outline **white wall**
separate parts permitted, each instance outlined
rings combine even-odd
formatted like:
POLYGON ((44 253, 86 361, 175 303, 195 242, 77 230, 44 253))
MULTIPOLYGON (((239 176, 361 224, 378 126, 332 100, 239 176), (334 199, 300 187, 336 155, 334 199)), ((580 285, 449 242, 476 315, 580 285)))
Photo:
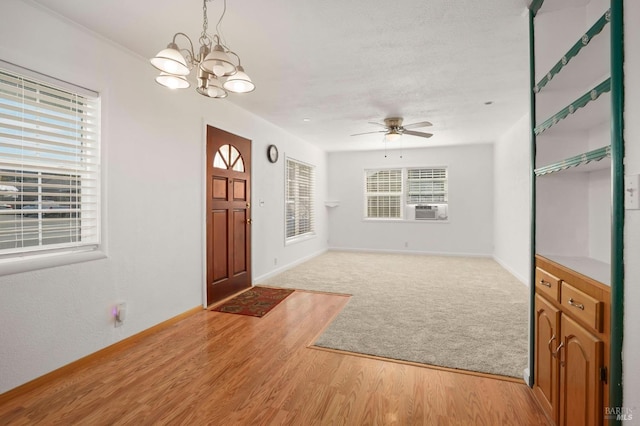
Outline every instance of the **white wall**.
MULTIPOLYGON (((640 210, 625 210, 625 295, 623 357, 624 406, 634 409, 634 424, 638 423, 640 416, 640 334, 637 329, 640 319, 640 260, 640 210)), ((640 2, 633 0, 625 0, 624 4, 625 24, 625 156, 625 175, 640 174, 640 113, 640 27, 637 23, 640 16, 640 2)))
POLYGON ((362 152, 333 152, 329 154, 328 167, 328 191, 330 200, 339 200, 340 206, 329 209, 329 247, 337 249, 349 249, 416 252, 440 254, 471 255, 491 255, 493 251, 492 243, 493 231, 493 145, 468 145, 462 146, 387 151, 387 159, 383 150, 362 152), (416 167, 448 166, 449 180, 449 223, 435 222, 364 221, 364 170, 374 168, 416 167))
POLYGON ((548 174, 537 179, 536 188, 536 252, 546 255, 574 256, 587 257, 589 253, 589 235, 588 231, 589 219, 589 208, 588 204, 589 194, 589 180, 583 173, 563 172, 548 174))
MULTIPOLYGON (((324 204, 327 194, 327 156, 325 152, 307 143, 293 138, 285 132, 254 116, 253 129, 253 194, 252 198, 253 214, 253 272, 254 282, 259 282, 288 268, 326 251, 328 234, 327 214, 324 204), (315 188, 316 198, 315 237, 285 246, 285 206, 284 202, 285 188, 285 165, 287 157, 307 163, 315 167, 315 188), (267 161, 267 147, 273 143, 279 148, 279 160, 274 164, 267 161)), ((238 127, 246 126, 245 118, 237 116, 238 127)), ((233 122, 230 118, 223 121, 227 124, 233 122)))
POLYGON ((607 201, 611 198, 611 171, 607 169, 591 172, 588 176, 588 195, 589 199, 588 206, 588 220, 589 238, 588 257, 605 263, 610 264, 611 260, 611 203, 607 201))
POLYGON ((8 390, 197 306, 203 303, 204 267, 204 179, 205 125, 209 124, 253 140, 253 277, 267 274, 274 269, 273 256, 279 257, 279 267, 326 250, 327 229, 325 207, 318 208, 316 238, 286 248, 283 241, 284 172, 282 159, 274 165, 267 163, 265 150, 268 143, 276 143, 282 152, 316 165, 319 199, 324 199, 326 191, 326 156, 323 152, 225 101, 204 99, 194 91, 170 92, 153 82, 155 72, 147 61, 48 13, 30 3, 14 0, 3 0, 0 6, 0 58, 100 92, 103 97, 104 238, 107 257, 99 260, 9 275, 0 276, 0 393, 8 390), (109 309, 118 301, 128 301, 128 318, 122 327, 114 328, 109 309), (264 199, 263 208, 255 203, 264 199))
POLYGON ((530 197, 530 119, 528 113, 512 126, 494 145, 494 250, 493 254, 495 259, 521 281, 528 285, 530 280, 530 222, 531 218, 530 197))

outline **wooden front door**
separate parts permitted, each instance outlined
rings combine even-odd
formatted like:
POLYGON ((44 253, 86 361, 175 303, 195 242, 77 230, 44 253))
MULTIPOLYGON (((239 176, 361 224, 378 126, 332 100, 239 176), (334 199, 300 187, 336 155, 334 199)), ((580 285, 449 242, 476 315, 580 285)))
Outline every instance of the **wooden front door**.
POLYGON ((251 286, 251 224, 250 203, 251 141, 213 127, 207 126, 207 304, 209 305, 251 286))

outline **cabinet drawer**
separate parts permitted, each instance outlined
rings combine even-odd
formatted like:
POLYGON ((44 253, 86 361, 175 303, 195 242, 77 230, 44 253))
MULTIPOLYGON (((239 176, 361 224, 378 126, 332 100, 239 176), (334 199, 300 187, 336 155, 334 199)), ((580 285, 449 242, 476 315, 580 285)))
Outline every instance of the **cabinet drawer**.
POLYGON ((536 267, 536 273, 535 284, 536 290, 540 293, 542 293, 555 300, 560 302, 560 279, 538 267, 536 267))
POLYGON ((581 320, 598 332, 602 332, 603 314, 603 302, 596 299, 577 289, 567 282, 562 282, 562 297, 561 304, 566 312, 581 320))

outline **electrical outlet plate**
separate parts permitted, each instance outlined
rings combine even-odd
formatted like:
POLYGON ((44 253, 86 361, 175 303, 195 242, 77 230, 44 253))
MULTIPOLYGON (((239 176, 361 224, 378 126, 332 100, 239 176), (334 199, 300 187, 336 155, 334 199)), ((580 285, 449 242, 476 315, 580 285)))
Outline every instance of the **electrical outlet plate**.
POLYGON ((126 303, 122 302, 124 303, 119 303, 115 306, 114 310, 114 314, 115 326, 118 327, 122 325, 126 317, 126 303))
POLYGON ((630 210, 635 210, 640 209, 640 175, 636 174, 637 175, 629 175, 625 176, 625 209, 630 210))

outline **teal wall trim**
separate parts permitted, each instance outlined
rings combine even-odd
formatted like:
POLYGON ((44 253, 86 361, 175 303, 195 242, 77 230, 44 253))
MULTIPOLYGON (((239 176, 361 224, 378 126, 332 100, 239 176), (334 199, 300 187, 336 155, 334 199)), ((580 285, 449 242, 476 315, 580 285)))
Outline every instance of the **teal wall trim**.
POLYGON ((602 29, 610 22, 610 9, 604 14, 603 14, 589 30, 584 34, 582 38, 575 43, 571 48, 551 69, 540 81, 533 89, 536 93, 546 86, 546 84, 568 64, 572 58, 578 55, 582 48, 588 45, 594 37, 601 33, 602 29))
POLYGON ((611 150, 610 146, 606 146, 585 153, 574 156, 552 164, 535 169, 535 175, 540 176, 564 170, 589 163, 593 161, 599 161, 611 155, 611 150))
POLYGON ((610 78, 608 78, 592 89, 552 116, 534 129, 537 136, 548 129, 586 105, 590 102, 595 100, 603 93, 611 91, 611 85, 610 78))
MULTIPOLYGON (((610 375, 609 405, 613 407, 623 407, 622 364, 623 330, 624 308, 624 208, 624 142, 623 138, 624 124, 624 74, 623 70, 624 54, 623 0, 611 0, 611 61, 612 109, 611 132, 612 164, 612 241, 611 316, 610 375)), ((621 424, 621 421, 611 421, 611 424, 621 424)))
MULTIPOLYGON (((530 227, 530 265, 531 263, 529 290, 530 290, 529 347, 529 378, 528 383, 529 387, 533 387, 535 374, 535 362, 534 358, 535 350, 535 260, 536 234, 536 180, 535 176, 536 156, 536 134, 534 130, 536 121, 536 110, 535 99, 533 88, 535 85, 535 61, 534 28, 534 10, 529 9, 529 43, 530 79, 530 89, 529 93, 530 99, 530 176, 530 205, 531 209, 530 216, 531 220, 530 227)), ((538 2, 542 5, 542 0, 538 2)))

